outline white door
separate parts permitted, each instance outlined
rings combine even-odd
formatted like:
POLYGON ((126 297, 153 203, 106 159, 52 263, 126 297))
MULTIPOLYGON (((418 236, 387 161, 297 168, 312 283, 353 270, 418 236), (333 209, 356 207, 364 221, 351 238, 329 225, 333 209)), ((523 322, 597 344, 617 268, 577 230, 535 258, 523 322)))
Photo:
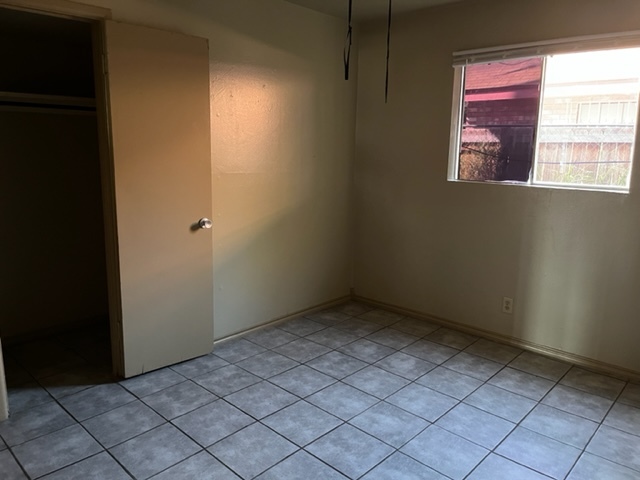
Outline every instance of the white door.
POLYGON ((114 189, 121 314, 121 337, 122 357, 116 363, 123 362, 122 375, 129 377, 210 352, 213 346, 212 230, 198 228, 199 219, 212 216, 211 182, 208 51, 207 40, 155 29, 106 21, 104 44, 106 55, 107 98, 109 119, 114 189))

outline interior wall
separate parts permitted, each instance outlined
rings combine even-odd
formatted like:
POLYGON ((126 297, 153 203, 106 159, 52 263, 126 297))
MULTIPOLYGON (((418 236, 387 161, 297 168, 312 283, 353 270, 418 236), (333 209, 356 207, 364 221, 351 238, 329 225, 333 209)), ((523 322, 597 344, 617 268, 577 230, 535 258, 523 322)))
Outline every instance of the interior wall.
MULTIPOLYGON (((70 324, 108 318, 105 253, 96 120, 95 113, 42 107, 32 104, 12 104, 10 97, 0 105, 0 170, 0 198, 3 232, 0 236, 0 250, 4 252, 0 282, 0 334, 5 340, 43 334, 70 324)), ((94 95, 93 63, 90 24, 3 8, 0 12, 0 57, 3 67, 0 92, 43 95, 79 97, 90 100, 94 95)))
POLYGON ((355 293, 361 296, 627 368, 640 372, 640 322, 636 319, 640 308, 640 160, 636 155, 630 195, 501 185, 447 182, 447 173, 453 77, 452 55, 454 51, 574 36, 640 30, 640 4, 633 0, 585 0, 578 3, 572 0, 480 0, 445 6, 393 18, 389 104, 383 101, 386 23, 366 23, 360 32, 355 191, 356 232, 355 249, 355 293), (514 297, 514 314, 501 313, 502 297, 514 297))
POLYGON ((0 282, 2 314, 0 318, 0 336, 4 339, 59 327, 67 324, 108 317, 104 237, 97 140, 96 115, 53 112, 44 113, 17 109, 13 111, 4 109, 0 113, 0 143, 2 147, 0 185, 0 201, 2 212, 3 233, 0 237, 0 251, 4 252, 0 282))
POLYGON ((180 1, 176 0, 90 0, 85 3, 112 9, 113 19, 208 38, 210 51, 214 279, 214 334, 218 339, 283 316, 348 295, 350 287, 351 180, 355 138, 355 79, 348 83, 343 80, 342 50, 346 28, 343 21, 277 0, 180 1))

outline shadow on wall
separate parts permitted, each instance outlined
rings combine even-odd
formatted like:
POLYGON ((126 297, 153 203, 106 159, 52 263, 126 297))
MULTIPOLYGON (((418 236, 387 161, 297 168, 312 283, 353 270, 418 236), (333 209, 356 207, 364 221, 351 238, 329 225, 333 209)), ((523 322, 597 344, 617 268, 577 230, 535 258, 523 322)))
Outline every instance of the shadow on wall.
POLYGON ((347 136, 349 116, 332 123, 340 99, 348 96, 348 90, 337 87, 321 88, 321 78, 281 71, 276 78, 268 68, 228 65, 226 78, 214 84, 212 125, 213 161, 215 337, 221 338, 271 320, 347 294, 349 290, 350 175, 351 166, 347 136))
POLYGON ((342 246, 342 251, 322 239, 322 232, 317 232, 318 224, 312 225, 306 213, 311 204, 309 200, 237 227, 231 234, 214 241, 214 268, 216 281, 214 288, 215 323, 214 334, 217 340, 275 319, 349 294, 347 248, 342 246), (333 261, 321 261, 329 256, 333 261))
POLYGON ((3 264, 3 274, 0 278, 1 305, 0 331, 5 339, 87 319, 106 316, 108 311, 102 206, 95 117, 81 113, 37 112, 19 110, 0 112, 0 142, 3 150, 0 189, 3 195, 3 224, 6 229, 0 240, 0 250, 6 254, 3 264))
POLYGON ((581 355, 630 368, 640 369, 640 361, 637 348, 637 312, 640 307, 634 285, 638 285, 640 274, 635 267, 640 259, 640 232, 629 220, 630 209, 621 195, 616 212, 602 213, 601 196, 617 195, 597 192, 559 191, 546 191, 546 207, 526 216, 523 230, 516 294, 517 302, 513 336, 581 355), (553 201, 564 194, 580 198, 582 207, 591 204, 593 208, 559 209, 557 205, 570 203, 553 201), (611 347, 615 335, 625 340, 616 344, 615 352, 611 347), (632 259, 619 252, 637 252, 632 259))

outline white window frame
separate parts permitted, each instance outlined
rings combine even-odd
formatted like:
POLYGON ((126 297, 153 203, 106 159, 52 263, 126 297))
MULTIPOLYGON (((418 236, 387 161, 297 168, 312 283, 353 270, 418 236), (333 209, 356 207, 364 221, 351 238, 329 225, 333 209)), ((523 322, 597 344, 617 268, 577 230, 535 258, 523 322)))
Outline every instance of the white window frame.
MULTIPOLYGON (((510 181, 475 181, 458 179, 459 165, 459 149, 461 137, 464 94, 464 66, 495 61, 573 53, 630 48, 640 48, 640 30, 613 34, 584 36, 518 44, 509 46, 493 47, 453 52, 454 75, 448 168, 447 179, 454 182, 500 184, 575 190, 603 191, 629 194, 630 184, 624 187, 592 185, 533 182, 537 165, 537 148, 532 163, 532 170, 528 182, 510 181)), ((635 164, 635 151, 638 144, 639 121, 636 117, 634 137, 634 143, 631 154, 630 178, 635 164)), ((540 115, 535 132, 539 131, 540 115)))

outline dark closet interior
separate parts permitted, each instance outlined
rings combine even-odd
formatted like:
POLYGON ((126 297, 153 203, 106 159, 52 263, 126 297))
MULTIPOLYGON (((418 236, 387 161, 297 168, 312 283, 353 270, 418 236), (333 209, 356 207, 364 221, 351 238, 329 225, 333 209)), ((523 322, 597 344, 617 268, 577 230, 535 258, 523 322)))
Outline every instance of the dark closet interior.
POLYGON ((91 23, 9 9, 0 9, 0 166, 0 201, 3 222, 0 248, 3 253, 2 272, 0 276, 0 331, 5 353, 8 386, 20 381, 23 370, 37 380, 53 373, 62 373, 66 366, 85 366, 86 362, 110 367, 109 326, 103 212, 98 141, 91 23))

